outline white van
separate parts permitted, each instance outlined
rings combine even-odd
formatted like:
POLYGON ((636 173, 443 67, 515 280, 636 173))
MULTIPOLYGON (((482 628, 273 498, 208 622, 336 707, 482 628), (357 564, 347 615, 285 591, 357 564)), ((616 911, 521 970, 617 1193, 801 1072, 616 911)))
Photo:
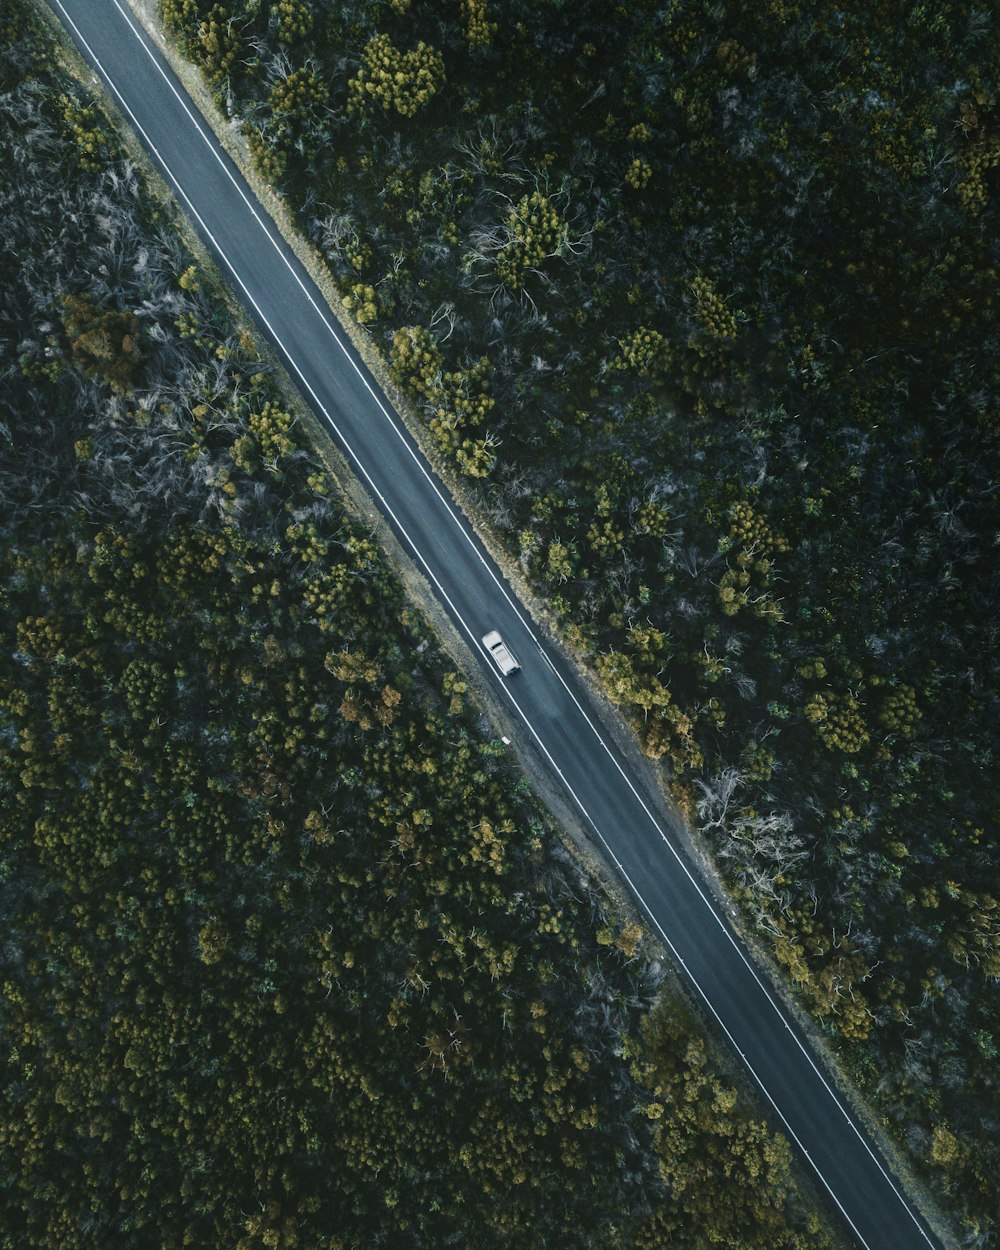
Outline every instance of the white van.
POLYGON ((483 644, 496 664, 502 676, 506 677, 520 670, 520 665, 502 638, 499 632, 494 630, 483 636, 482 640, 483 644))

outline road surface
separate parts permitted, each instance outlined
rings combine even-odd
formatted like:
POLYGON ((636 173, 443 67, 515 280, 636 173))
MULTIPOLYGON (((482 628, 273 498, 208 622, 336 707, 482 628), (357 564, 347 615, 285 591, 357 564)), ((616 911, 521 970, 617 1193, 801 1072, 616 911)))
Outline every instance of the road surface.
POLYGON ((673 845, 660 809, 602 734, 584 689, 557 654, 546 649, 512 590, 460 516, 323 302, 322 298, 121 0, 49 0, 54 9, 176 191, 182 205, 317 413, 327 426, 470 646, 478 652, 523 732, 550 766, 640 907, 690 980, 860 1245, 868 1250, 925 1250, 939 1245, 913 1210, 776 1000, 679 846, 673 845), (522 664, 522 671, 504 682, 482 648, 481 637, 498 628, 522 664))

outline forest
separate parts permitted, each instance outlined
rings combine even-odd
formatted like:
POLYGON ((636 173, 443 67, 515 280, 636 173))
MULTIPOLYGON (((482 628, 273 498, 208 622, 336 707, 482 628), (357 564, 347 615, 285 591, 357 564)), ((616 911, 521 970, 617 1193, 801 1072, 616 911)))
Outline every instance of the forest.
POLYGON ((713 855, 758 940, 785 972, 857 1084, 974 1245, 996 1244, 1000 1209, 1000 849, 993 791, 998 735, 998 593, 1000 17, 991 5, 890 0, 844 8, 785 0, 661 0, 513 3, 509 0, 160 0, 162 23, 239 127, 258 174, 280 191, 338 283, 345 315, 363 327, 455 481, 532 584, 566 641, 624 713, 713 855))
POLYGON ((40 7, 4 0, 0 14, 0 456, 0 1250, 214 1247, 346 1250, 364 1246, 835 1250, 823 1218, 799 1186, 788 1143, 768 1129, 643 936, 565 849, 368 531, 345 510, 335 472, 308 442, 286 387, 128 144, 40 7))

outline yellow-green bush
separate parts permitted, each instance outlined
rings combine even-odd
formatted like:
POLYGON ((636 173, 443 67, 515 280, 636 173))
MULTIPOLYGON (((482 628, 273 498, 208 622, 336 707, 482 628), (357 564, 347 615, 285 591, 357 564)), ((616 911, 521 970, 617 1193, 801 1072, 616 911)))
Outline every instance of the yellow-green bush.
POLYGON ((813 695, 806 703, 803 710, 807 718, 813 725, 822 742, 828 749, 850 754, 856 753, 870 741, 861 705, 856 696, 850 693, 840 694, 830 691, 825 691, 813 695))
POLYGON ((358 74, 348 82, 348 108, 352 113, 362 109, 370 102, 379 106, 385 111, 393 110, 401 116, 411 117, 429 102, 445 83, 444 59, 434 48, 420 41, 413 50, 403 51, 395 46, 385 33, 373 37, 364 47, 358 74))
POLYGON ((536 190, 522 198, 509 212, 506 219, 506 241, 496 257, 497 277, 509 288, 515 290, 522 286, 528 272, 539 265, 548 257, 556 253, 566 238, 567 228, 547 196, 536 190))
POLYGON ((108 136, 99 123, 97 111, 94 107, 80 105, 68 95, 64 94, 61 99, 63 117, 69 127, 77 148, 79 164, 85 170, 92 172, 102 168, 107 158, 108 136))

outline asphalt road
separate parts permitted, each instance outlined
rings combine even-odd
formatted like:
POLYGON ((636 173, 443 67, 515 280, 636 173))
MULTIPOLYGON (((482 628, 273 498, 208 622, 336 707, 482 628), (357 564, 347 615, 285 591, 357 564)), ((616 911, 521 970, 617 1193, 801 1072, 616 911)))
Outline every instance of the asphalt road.
POLYGON ((379 507, 506 698, 523 735, 548 762, 641 907, 691 981, 861 1246, 874 1250, 919 1250, 941 1244, 927 1231, 823 1074, 681 851, 672 844, 664 817, 608 741, 603 740, 584 690, 557 655, 546 650, 510 587, 458 514, 380 391, 324 306, 322 298, 130 14, 117 0, 49 0, 88 61, 99 71, 122 110, 180 197, 181 203, 323 422, 327 423, 379 507), (498 628, 522 664, 522 672, 503 682, 482 649, 481 635, 498 628))

